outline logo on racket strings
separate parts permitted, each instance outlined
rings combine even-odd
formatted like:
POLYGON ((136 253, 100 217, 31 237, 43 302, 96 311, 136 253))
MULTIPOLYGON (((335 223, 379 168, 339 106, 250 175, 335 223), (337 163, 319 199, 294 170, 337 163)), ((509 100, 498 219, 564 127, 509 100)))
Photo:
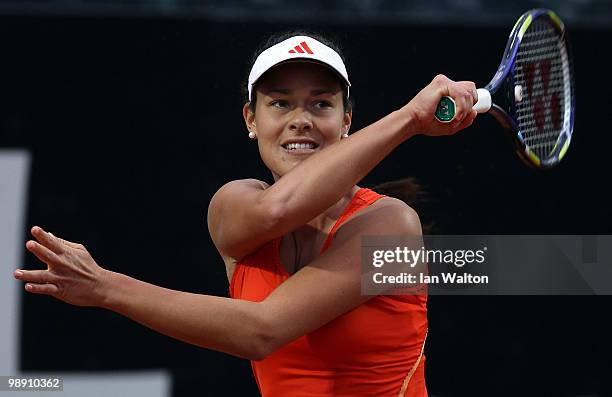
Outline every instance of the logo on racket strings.
POLYGON ((558 130, 561 126, 560 99, 558 93, 554 92, 549 96, 549 92, 551 80, 551 61, 549 59, 525 64, 524 68, 525 72, 525 78, 527 93, 532 96, 532 101, 534 120, 539 133, 544 131, 548 110, 550 110, 550 120, 554 129, 558 130), (542 89, 534 92, 535 79, 539 74, 542 89), (544 102, 548 99, 548 103, 544 102))

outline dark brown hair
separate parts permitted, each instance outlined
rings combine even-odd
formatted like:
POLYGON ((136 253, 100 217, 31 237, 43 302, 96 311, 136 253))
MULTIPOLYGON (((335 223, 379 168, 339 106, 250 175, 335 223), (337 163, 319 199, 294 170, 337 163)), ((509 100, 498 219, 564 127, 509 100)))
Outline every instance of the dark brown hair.
POLYGON ((434 222, 428 214, 430 213, 429 204, 431 201, 430 194, 416 178, 407 178, 386 182, 376 186, 372 189, 381 194, 401 200, 416 210, 419 214, 423 234, 431 234, 437 232, 434 222))

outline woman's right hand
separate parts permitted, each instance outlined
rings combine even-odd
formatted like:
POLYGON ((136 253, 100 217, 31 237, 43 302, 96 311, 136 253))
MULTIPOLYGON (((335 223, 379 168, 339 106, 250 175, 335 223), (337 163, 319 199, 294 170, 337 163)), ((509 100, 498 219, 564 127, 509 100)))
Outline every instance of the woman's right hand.
POLYGON ((470 81, 455 82, 443 75, 437 75, 432 82, 420 91, 401 111, 408 113, 414 122, 412 125, 413 134, 423 134, 432 136, 449 135, 453 134, 471 125, 478 113, 473 109, 473 105, 477 102, 478 98, 476 87, 474 83, 470 81), (456 112, 455 119, 449 123, 443 123, 437 120, 434 116, 438 105, 442 97, 449 96, 455 101, 456 107, 456 112))

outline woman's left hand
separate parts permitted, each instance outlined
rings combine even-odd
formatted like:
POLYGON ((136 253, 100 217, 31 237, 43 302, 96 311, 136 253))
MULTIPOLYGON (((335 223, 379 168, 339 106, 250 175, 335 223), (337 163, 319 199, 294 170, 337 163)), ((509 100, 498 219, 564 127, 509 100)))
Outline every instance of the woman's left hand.
POLYGON ((83 245, 67 241, 52 235, 36 225, 30 231, 37 241, 31 240, 26 243, 26 248, 47 265, 47 270, 23 270, 19 269, 14 272, 15 278, 27 282, 25 289, 29 292, 39 294, 49 295, 71 304, 79 306, 102 306, 105 298, 105 283, 108 278, 109 271, 102 268, 96 263, 83 245))

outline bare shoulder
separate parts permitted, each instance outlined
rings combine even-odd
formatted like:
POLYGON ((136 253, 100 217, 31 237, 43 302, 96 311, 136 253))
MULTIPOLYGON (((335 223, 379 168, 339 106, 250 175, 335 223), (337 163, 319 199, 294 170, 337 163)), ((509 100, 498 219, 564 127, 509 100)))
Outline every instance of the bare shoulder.
POLYGON ((244 179, 234 180, 224 184, 216 193, 213 197, 213 201, 219 195, 233 194, 232 193, 242 192, 246 189, 250 189, 265 190, 270 186, 266 182, 256 179, 244 179))
POLYGON ((369 234, 386 235, 398 234, 421 235, 422 233, 421 226, 419 217, 416 211, 411 207, 401 200, 389 197, 383 197, 374 203, 358 212, 354 215, 340 227, 337 235, 338 239, 354 237, 357 234, 369 234))
POLYGON ((269 187, 268 183, 255 179, 241 179, 231 181, 223 185, 213 196, 209 204, 207 216, 210 224, 212 216, 214 222, 214 217, 225 208, 228 204, 240 200, 244 203, 249 199, 251 194, 256 194, 269 187))
POLYGON ((392 213, 396 215, 402 215, 410 217, 419 217, 415 210, 403 201, 399 199, 391 197, 386 196, 381 198, 372 204, 368 207, 361 211, 356 214, 358 217, 361 212, 366 211, 375 211, 388 212, 392 213))
POLYGON ((263 181, 255 179, 241 179, 231 181, 223 185, 213 196, 209 204, 206 219, 210 235, 217 249, 225 262, 230 277, 236 262, 235 258, 225 252, 225 243, 227 232, 222 232, 231 228, 233 218, 241 218, 240 208, 243 208, 245 203, 253 202, 257 194, 268 188, 270 185, 263 181))

